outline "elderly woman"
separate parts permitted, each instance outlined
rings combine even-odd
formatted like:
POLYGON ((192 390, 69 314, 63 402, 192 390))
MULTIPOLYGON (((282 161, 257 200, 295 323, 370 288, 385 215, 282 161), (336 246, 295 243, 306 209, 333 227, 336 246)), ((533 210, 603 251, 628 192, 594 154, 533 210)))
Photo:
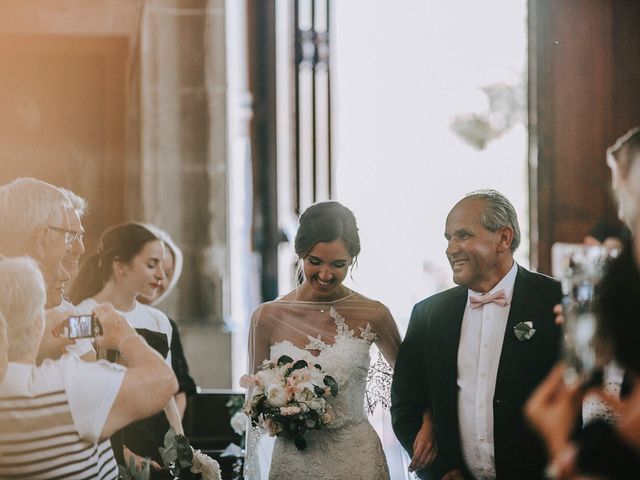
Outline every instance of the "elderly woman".
POLYGON ((46 360, 36 367, 36 358, 44 327, 45 284, 41 273, 34 261, 27 257, 0 259, 0 344, 0 352, 6 352, 6 359, 0 358, 0 367, 7 369, 0 381, 0 441, 3 450, 0 456, 0 478, 60 479, 65 478, 118 479, 118 471, 108 439, 112 433, 135 421, 160 411, 178 388, 174 374, 158 354, 154 352, 126 321, 109 306, 96 307, 95 312, 104 333, 95 339, 99 346, 119 350, 126 359, 127 368, 102 361, 90 363, 68 354, 57 360, 46 360))

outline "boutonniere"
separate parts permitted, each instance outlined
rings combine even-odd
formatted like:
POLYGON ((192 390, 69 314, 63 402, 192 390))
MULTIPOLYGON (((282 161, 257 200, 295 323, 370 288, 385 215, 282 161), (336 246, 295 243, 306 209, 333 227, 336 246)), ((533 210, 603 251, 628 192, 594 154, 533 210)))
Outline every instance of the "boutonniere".
POLYGON ((521 322, 514 326, 514 333, 518 340, 521 342, 529 340, 533 337, 537 330, 533 326, 533 322, 528 321, 526 322, 521 322))

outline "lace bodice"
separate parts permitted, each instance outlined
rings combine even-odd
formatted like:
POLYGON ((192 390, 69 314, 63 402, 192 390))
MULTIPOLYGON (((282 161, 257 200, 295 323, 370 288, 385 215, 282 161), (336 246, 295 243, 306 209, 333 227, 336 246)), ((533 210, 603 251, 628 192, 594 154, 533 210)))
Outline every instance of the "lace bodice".
POLYGON ((367 413, 376 403, 389 404, 384 398, 390 393, 391 370, 381 356, 375 364, 371 365, 371 350, 373 342, 389 363, 395 362, 401 337, 390 313, 384 305, 354 292, 343 299, 325 303, 297 300, 280 299, 262 304, 253 314, 249 339, 250 364, 253 372, 257 372, 264 360, 276 360, 284 355, 318 365, 338 382, 338 395, 326 399, 332 408, 333 420, 320 430, 310 430, 305 433, 307 448, 298 450, 291 439, 276 436, 273 455, 265 453, 273 439, 262 434, 258 427, 249 430, 245 463, 245 476, 248 480, 263 478, 267 471, 270 480, 282 480, 294 478, 312 478, 319 480, 346 478, 373 480, 385 480, 390 478, 380 440, 368 420, 367 413))
POLYGON ((329 398, 329 402, 336 412, 336 419, 330 423, 326 428, 338 428, 350 421, 358 422, 367 419, 363 401, 365 397, 367 376, 370 364, 370 347, 376 336, 369 323, 365 328, 359 327, 359 334, 349 328, 344 318, 332 307, 329 311, 329 315, 333 318, 336 324, 336 332, 334 343, 330 344, 325 343, 320 334, 316 338, 308 336, 309 342, 304 349, 294 345, 289 341, 283 341, 271 346, 271 358, 276 359, 283 355, 287 355, 296 360, 303 359, 312 364, 318 364, 338 382, 339 392, 337 396, 329 398), (311 352, 316 351, 319 353, 315 355, 311 352))

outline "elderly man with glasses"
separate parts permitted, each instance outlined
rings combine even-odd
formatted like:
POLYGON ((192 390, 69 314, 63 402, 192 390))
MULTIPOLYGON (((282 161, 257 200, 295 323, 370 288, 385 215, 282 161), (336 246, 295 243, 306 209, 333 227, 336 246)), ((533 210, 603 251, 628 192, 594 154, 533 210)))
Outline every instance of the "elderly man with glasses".
POLYGON ((45 334, 40 349, 39 360, 50 357, 58 357, 66 346, 79 356, 93 350, 87 341, 75 345, 73 341, 53 336, 51 331, 73 312, 67 308, 54 309, 61 306, 63 299, 64 285, 71 278, 63 266, 63 262, 70 253, 81 231, 73 228, 71 221, 76 214, 68 195, 60 189, 43 181, 32 178, 20 178, 0 187, 0 255, 14 257, 27 255, 36 260, 45 280, 47 313, 45 334))
POLYGON ((64 283, 69 280, 69 276, 62 266, 63 259, 70 251, 76 233, 70 229, 69 218, 73 208, 67 196, 58 188, 45 182, 31 178, 19 178, 0 188, 0 224, 3 228, 0 232, 0 254, 10 257, 27 255, 36 260, 44 276, 46 288, 46 303, 48 308, 56 307, 62 302, 64 283))

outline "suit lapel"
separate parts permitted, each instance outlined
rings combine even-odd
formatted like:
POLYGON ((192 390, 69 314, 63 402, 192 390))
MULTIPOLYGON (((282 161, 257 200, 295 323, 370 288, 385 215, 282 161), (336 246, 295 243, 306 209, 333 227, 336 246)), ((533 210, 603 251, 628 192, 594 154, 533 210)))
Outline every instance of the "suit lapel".
POLYGON ((519 265, 518 270, 514 285, 514 287, 509 314, 505 331, 496 380, 496 392, 501 384, 501 380, 521 343, 517 338, 514 332, 514 327, 526 316, 528 300, 528 272, 519 265))
POLYGON ((445 426, 439 426, 447 431, 446 439, 450 446, 448 455, 453 455, 452 460, 458 463, 462 462, 460 455, 460 450, 458 430, 457 387, 457 359, 462 322, 468 297, 468 289, 459 286, 448 306, 447 310, 442 312, 442 317, 439 323, 441 328, 436 338, 439 344, 438 352, 442 356, 438 360, 442 366, 442 387, 439 394, 442 399, 440 406, 442 414, 441 418, 450 419, 445 426))
POLYGON ((457 359, 461 329, 463 318, 468 296, 468 290, 465 288, 460 288, 455 294, 454 300, 451 305, 451 310, 445 313, 445 321, 442 322, 442 333, 437 337, 439 342, 442 342, 442 349, 440 350, 445 358, 443 364, 453 366, 447 373, 447 384, 451 387, 449 390, 453 395, 454 402, 456 401, 457 391, 457 359))

